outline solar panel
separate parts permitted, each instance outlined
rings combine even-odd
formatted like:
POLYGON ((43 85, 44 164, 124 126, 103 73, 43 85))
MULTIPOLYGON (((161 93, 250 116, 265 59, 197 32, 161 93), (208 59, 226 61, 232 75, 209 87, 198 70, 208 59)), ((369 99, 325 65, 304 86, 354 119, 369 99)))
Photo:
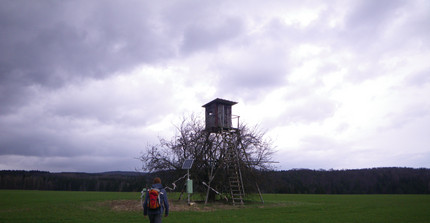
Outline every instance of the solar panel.
POLYGON ((182 169, 191 169, 194 159, 186 159, 183 164, 182 167, 182 169))

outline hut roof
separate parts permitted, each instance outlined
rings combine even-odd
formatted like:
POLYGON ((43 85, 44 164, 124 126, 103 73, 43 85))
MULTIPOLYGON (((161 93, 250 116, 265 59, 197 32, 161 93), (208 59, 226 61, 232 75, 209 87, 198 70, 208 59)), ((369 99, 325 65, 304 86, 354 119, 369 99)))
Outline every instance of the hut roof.
POLYGON ((217 98, 208 103, 202 106, 203 107, 207 107, 214 103, 223 104, 230 105, 234 105, 238 103, 236 102, 235 102, 223 99, 217 98))

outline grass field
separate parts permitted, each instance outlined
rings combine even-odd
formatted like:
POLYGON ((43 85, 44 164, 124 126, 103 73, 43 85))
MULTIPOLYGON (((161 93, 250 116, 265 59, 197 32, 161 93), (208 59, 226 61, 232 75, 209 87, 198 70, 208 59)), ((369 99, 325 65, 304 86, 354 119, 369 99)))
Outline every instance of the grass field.
MULTIPOLYGON (((368 223, 377 222, 401 223, 414 222, 426 223, 430 222, 430 195, 302 195, 280 194, 264 194, 265 204, 258 203, 257 195, 249 200, 245 207, 234 207, 223 204, 211 204, 205 207, 201 204, 189 207, 183 202, 177 202, 178 194, 169 194, 172 208, 169 217, 163 219, 163 223, 176 222, 186 223, 197 222, 214 222, 218 223, 231 222, 262 222, 266 223, 275 222, 308 223, 306 222, 331 223, 339 222, 343 223, 352 222, 368 223)), ((94 223, 101 222, 149 222, 147 218, 143 217, 140 205, 140 193, 118 192, 76 192, 54 191, 26 191, 0 190, 0 223, 17 222, 90 222, 94 223)))

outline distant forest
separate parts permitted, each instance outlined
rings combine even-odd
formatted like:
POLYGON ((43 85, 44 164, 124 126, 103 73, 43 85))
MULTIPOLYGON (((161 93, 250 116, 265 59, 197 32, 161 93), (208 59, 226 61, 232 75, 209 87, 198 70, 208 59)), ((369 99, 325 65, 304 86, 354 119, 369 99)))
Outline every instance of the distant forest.
POLYGON ((344 170, 317 170, 299 169, 284 171, 275 171, 265 173, 265 181, 262 182, 260 187, 262 192, 273 193, 289 193, 312 194, 430 194, 430 169, 396 168, 374 168, 372 169, 344 170))
MULTIPOLYGON (((298 169, 283 171, 262 171, 258 172, 258 184, 263 193, 325 194, 430 194, 430 169, 396 168, 374 168, 372 169, 344 170, 320 170, 298 169)), ((149 185, 154 175, 161 176, 166 186, 177 179, 178 173, 167 171, 149 174, 134 172, 77 173, 53 173, 41 171, 26 171, 4 170, 0 172, 0 189, 48 190, 83 191, 140 191, 145 187, 149 185)))

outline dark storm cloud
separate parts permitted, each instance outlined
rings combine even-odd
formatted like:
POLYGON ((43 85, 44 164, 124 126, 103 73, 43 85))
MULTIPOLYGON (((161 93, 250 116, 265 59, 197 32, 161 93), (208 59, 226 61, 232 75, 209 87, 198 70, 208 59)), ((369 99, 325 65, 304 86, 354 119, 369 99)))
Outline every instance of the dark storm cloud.
POLYGON ((161 58, 172 56, 172 51, 160 28, 152 18, 154 12, 141 1, 127 1, 119 3, 115 1, 104 1, 102 5, 91 1, 74 1, 70 2, 60 1, 3 1, 0 13, 0 27, 2 31, 0 35, 0 92, 7 96, 1 96, 2 113, 10 106, 20 103, 26 96, 26 86, 39 85, 49 88, 58 88, 71 81, 79 81, 86 78, 103 78, 119 71, 128 70, 138 64, 145 62, 153 62, 161 58))

